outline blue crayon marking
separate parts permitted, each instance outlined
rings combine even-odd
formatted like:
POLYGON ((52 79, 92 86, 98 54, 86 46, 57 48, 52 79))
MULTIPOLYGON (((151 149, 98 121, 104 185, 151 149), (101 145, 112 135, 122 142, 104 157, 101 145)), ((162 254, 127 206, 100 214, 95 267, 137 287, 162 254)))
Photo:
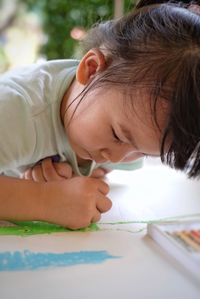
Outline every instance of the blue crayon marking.
POLYGON ((95 264, 102 263, 108 259, 112 259, 119 258, 119 256, 113 256, 106 252, 108 251, 84 251, 74 252, 54 253, 32 252, 28 250, 21 251, 23 252, 18 251, 12 252, 0 252, 0 271, 13 271, 34 270, 51 268, 60 267, 65 267, 72 266, 80 264, 95 264))

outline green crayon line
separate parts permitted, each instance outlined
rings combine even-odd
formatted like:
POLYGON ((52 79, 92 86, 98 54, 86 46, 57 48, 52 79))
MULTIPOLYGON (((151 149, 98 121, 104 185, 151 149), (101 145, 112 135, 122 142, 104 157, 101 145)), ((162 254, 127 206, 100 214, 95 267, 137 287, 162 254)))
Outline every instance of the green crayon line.
MULTIPOLYGON (((28 236, 42 234, 48 234, 62 232, 70 232, 74 231, 83 232, 91 232, 101 230, 106 230, 101 228, 101 226, 106 225, 113 225, 136 224, 149 224, 163 222, 170 222, 187 219, 189 220, 195 218, 200 219, 200 213, 194 214, 182 215, 173 217, 169 217, 157 219, 147 220, 120 221, 116 222, 100 222, 98 227, 95 223, 90 224, 88 227, 74 230, 50 223, 38 221, 13 221, 10 223, 15 225, 13 226, 0 226, 0 235, 7 235, 24 236, 28 236)), ((128 231, 133 232, 140 232, 146 228, 143 228, 135 231, 128 231)), ((124 230, 119 228, 118 228, 115 230, 124 230)), ((105 229, 108 230, 110 229, 105 229)))
POLYGON ((8 235, 23 236, 27 236, 41 234, 49 234, 59 232, 73 232, 71 231, 87 232, 98 231, 99 227, 94 223, 90 224, 88 227, 75 230, 63 227, 58 225, 45 222, 37 221, 12 221, 12 223, 16 225, 14 226, 0 226, 0 235, 8 235))
POLYGON ((135 220, 127 221, 109 222, 100 222, 101 225, 115 225, 132 224, 150 224, 164 222, 171 222, 186 219, 190 220, 191 219, 196 218, 200 220, 200 215, 199 213, 197 214, 192 214, 182 215, 171 217, 162 218, 158 219, 148 220, 135 220))

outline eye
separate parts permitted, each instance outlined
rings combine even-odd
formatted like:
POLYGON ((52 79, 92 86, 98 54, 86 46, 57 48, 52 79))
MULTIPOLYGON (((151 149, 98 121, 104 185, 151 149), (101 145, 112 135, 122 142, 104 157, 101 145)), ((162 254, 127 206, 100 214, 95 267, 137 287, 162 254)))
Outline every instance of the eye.
POLYGON ((116 142, 119 143, 123 143, 117 135, 114 129, 112 127, 112 133, 116 142))

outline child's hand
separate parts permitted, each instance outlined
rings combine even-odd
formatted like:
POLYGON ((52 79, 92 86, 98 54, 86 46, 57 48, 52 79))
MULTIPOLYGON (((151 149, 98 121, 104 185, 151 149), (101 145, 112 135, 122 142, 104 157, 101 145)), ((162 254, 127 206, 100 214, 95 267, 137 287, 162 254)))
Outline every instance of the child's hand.
POLYGON ((47 158, 45 159, 44 159, 39 163, 25 172, 22 177, 24 179, 32 180, 37 182, 54 181, 59 181, 71 178, 72 176, 72 169, 70 165, 66 162, 52 162, 51 158, 47 158))
POLYGON ((99 221, 101 217, 101 213, 103 213, 107 211, 111 208, 112 204, 109 198, 106 196, 109 191, 109 186, 103 181, 99 179, 84 177, 76 177, 64 181, 56 182, 51 182, 45 185, 47 189, 45 189, 44 208, 44 217, 41 217, 46 221, 53 222, 68 228, 75 229, 86 227, 91 223, 99 221))
MULTIPOLYGON (((71 178, 74 176, 71 166, 66 162, 52 162, 51 158, 47 158, 45 159, 44 159, 33 167, 25 171, 25 172, 21 177, 21 178, 31 180, 38 182, 53 181, 59 181, 71 178)), ((102 178, 108 173, 112 170, 107 169, 99 167, 99 168, 93 170, 91 177, 96 178, 102 178)))

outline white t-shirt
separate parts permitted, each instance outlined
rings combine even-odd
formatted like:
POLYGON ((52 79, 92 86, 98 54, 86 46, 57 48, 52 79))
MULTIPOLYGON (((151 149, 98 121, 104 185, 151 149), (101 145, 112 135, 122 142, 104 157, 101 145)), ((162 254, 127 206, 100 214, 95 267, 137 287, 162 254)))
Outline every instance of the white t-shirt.
MULTIPOLYGON (((77 162, 76 157, 69 143, 63 126, 60 117, 60 107, 63 96, 75 76, 76 69, 79 61, 75 60, 55 60, 45 62, 41 64, 36 64, 23 68, 14 70, 3 74, 0 78, 0 173, 5 175, 14 176, 18 176, 30 167, 34 165, 44 158, 59 155, 61 161, 68 161, 77 175, 89 175, 93 169, 100 165, 93 162, 85 167, 79 168, 77 162)), ((130 169, 135 169, 141 166, 141 161, 137 161, 133 163, 104 164, 106 168, 130 169)))

